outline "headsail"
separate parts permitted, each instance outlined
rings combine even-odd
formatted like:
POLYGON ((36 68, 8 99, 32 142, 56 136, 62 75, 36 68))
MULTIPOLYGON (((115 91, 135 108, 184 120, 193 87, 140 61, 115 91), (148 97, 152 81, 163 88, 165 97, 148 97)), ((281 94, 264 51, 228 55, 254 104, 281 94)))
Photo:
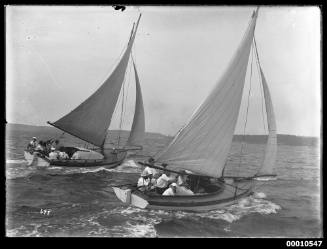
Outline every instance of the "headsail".
POLYGON ((97 146, 102 147, 105 139, 118 98, 125 76, 127 66, 141 15, 140 14, 134 32, 132 31, 128 45, 120 61, 106 81, 102 84, 100 88, 81 104, 65 116, 53 123, 48 123, 62 130, 97 146))
POLYGON ((266 147, 265 152, 264 159, 262 167, 257 175, 263 175, 272 174, 276 158, 277 150, 277 145, 276 122, 270 93, 265 77, 261 68, 260 66, 260 72, 262 80, 262 84, 264 93, 265 102, 267 117, 268 129, 269 133, 266 147))
POLYGON ((131 132, 128 139, 127 144, 128 145, 141 145, 143 141, 144 137, 145 129, 145 120, 143 103, 142 94, 136 67, 134 62, 133 60, 133 65, 135 74, 136 92, 135 110, 131 132))
POLYGON ((253 39, 258 10, 253 14, 248 28, 239 47, 226 70, 210 94, 195 113, 188 124, 179 132, 165 150, 155 157, 156 161, 163 162, 168 164, 167 168, 174 169, 187 169, 199 174, 214 177, 220 177, 230 149, 240 107, 247 68, 250 50, 253 39))

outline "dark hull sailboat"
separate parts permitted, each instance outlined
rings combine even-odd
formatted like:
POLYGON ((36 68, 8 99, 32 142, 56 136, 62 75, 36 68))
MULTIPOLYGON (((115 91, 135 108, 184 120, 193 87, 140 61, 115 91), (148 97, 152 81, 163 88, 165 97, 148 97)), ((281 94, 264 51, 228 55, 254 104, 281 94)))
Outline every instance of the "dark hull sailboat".
POLYGON ((103 166, 114 167, 122 163, 126 156, 128 150, 136 150, 142 148, 142 143, 145 131, 145 124, 142 94, 136 67, 133 60, 133 65, 135 74, 136 94, 134 117, 130 135, 124 147, 119 147, 119 143, 114 149, 105 147, 108 130, 124 82, 128 64, 130 60, 132 48, 141 16, 140 14, 134 29, 134 25, 125 51, 117 65, 110 75, 95 93, 94 93, 82 103, 69 113, 55 122, 49 122, 47 123, 86 142, 95 145, 99 149, 93 150, 77 147, 60 147, 58 151, 66 152, 69 159, 51 159, 45 154, 37 151, 25 150, 24 153, 25 158, 30 166, 37 166, 44 167, 51 166, 74 167, 92 167, 103 166))
POLYGON ((226 70, 209 95, 192 116, 190 120, 176 135, 170 144, 154 157, 154 161, 150 164, 140 163, 149 167, 158 168, 162 171, 169 171, 181 174, 187 170, 200 179, 204 177, 212 179, 210 189, 206 189, 205 194, 201 194, 195 191, 194 195, 180 196, 177 191, 173 196, 154 195, 147 191, 141 191, 134 186, 113 187, 115 194, 124 203, 141 208, 172 210, 205 211, 216 209, 232 203, 244 197, 251 195, 255 177, 272 174, 277 149, 276 136, 276 126, 271 97, 256 52, 256 56, 260 70, 265 100, 269 135, 262 167, 255 176, 247 177, 234 176, 224 177, 224 171, 231 146, 236 124, 238 118, 248 64, 251 50, 253 56, 255 44, 254 34, 258 12, 258 8, 252 15, 250 23, 240 44, 226 70))

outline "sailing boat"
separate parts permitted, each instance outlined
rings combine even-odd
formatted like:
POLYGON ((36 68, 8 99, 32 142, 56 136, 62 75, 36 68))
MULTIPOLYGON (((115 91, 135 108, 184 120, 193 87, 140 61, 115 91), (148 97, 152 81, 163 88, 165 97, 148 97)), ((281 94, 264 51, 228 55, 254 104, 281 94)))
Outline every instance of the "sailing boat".
MULTIPOLYGON (((209 95, 192 116, 190 120, 177 134, 169 145, 153 158, 155 163, 140 162, 140 164, 166 171, 198 178, 198 180, 205 178, 210 179, 210 186, 205 189, 205 193, 196 193, 192 195, 183 195, 165 196, 156 194, 149 191, 141 191, 134 185, 119 186, 113 187, 116 196, 123 202, 140 208, 170 210, 205 211, 216 209, 232 203, 241 198, 251 195, 254 184, 253 177, 243 178, 247 181, 239 181, 243 177, 234 176, 239 180, 224 178, 224 171, 231 146, 235 128, 239 113, 251 47, 255 45, 254 34, 258 13, 258 9, 253 13, 248 27, 238 48, 226 70, 209 95)), ((267 121, 269 125, 269 136, 262 168, 256 176, 271 173, 274 164, 276 153, 276 123, 271 99, 267 84, 261 68, 262 81, 267 112, 267 121)))
POLYGON ((74 154, 78 155, 73 159, 55 159, 51 160, 45 155, 38 152, 25 150, 24 155, 29 165, 42 166, 47 166, 52 165, 70 167, 90 167, 106 165, 112 167, 119 165, 125 158, 128 150, 132 150, 143 149, 141 146, 145 131, 145 123, 143 103, 141 89, 135 64, 133 59, 133 65, 135 74, 136 92, 135 110, 132 127, 129 137, 125 146, 121 148, 105 148, 105 144, 108 133, 108 129, 116 106, 117 104, 124 80, 134 41, 141 16, 141 13, 134 28, 134 23, 130 36, 127 47, 120 60, 111 74, 100 87, 100 88, 82 103, 69 113, 55 122, 49 122, 47 123, 61 130, 98 147, 98 149, 93 150, 77 147, 61 147, 60 150, 66 152, 70 158, 74 154))

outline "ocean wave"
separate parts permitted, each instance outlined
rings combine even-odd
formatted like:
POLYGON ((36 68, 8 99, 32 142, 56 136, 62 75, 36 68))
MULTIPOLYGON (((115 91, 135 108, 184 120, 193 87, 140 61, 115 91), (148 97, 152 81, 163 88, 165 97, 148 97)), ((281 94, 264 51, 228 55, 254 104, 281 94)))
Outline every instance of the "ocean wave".
POLYGON ((258 199, 262 199, 266 198, 266 194, 262 192, 255 192, 253 195, 254 197, 258 199))
POLYGON ((125 173, 139 173, 141 168, 140 167, 134 160, 128 160, 126 161, 125 161, 120 165, 119 166, 112 169, 111 168, 112 172, 125 173))
POLYGON ((102 171, 110 172, 123 173, 138 173, 139 171, 139 166, 133 161, 135 160, 129 160, 125 162, 124 162, 120 165, 114 168, 108 168, 105 166, 91 167, 93 168, 85 167, 77 167, 71 168, 56 166, 51 166, 46 168, 46 170, 53 171, 51 172, 56 171, 57 173, 68 174, 77 174, 94 173, 102 171))
POLYGON ((27 164, 27 161, 23 159, 7 159, 6 162, 8 164, 27 164))
POLYGON ((41 235, 41 233, 37 230, 43 225, 41 224, 31 224, 28 226, 33 228, 32 229, 28 229, 24 226, 23 225, 17 228, 11 229, 7 229, 6 234, 9 237, 40 237, 41 235))
POLYGON ((90 217, 85 217, 78 220, 79 224, 85 227, 92 227, 92 231, 88 233, 88 236, 98 236, 121 237, 156 237, 156 231, 154 225, 160 223, 161 219, 157 217, 148 217, 144 214, 149 210, 143 210, 135 208, 129 207, 118 207, 113 209, 100 212, 90 217), (125 218, 125 222, 123 219, 121 224, 113 226, 102 224, 98 219, 109 219, 114 216, 122 216, 125 218))
POLYGON ((154 223, 150 221, 150 223, 146 224, 133 224, 130 222, 126 222, 126 224, 127 225, 123 226, 123 236, 126 237, 157 237, 157 233, 155 228, 154 227, 154 223))
POLYGON ((282 207, 268 200, 264 199, 266 197, 265 193, 260 192, 256 192, 253 196, 251 196, 241 199, 236 203, 232 205, 226 207, 222 209, 214 210, 204 213, 191 213, 187 212, 179 211, 175 213, 175 217, 179 219, 188 218, 199 218, 197 217, 203 218, 223 220, 231 223, 238 220, 243 217, 251 213, 258 213, 267 215, 272 213, 276 213, 282 207))

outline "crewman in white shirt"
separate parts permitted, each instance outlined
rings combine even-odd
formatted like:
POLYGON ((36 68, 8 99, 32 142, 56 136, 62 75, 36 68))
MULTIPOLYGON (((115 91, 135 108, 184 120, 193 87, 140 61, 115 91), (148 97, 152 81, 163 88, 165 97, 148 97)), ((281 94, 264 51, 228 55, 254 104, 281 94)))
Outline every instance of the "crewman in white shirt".
POLYGON ((168 189, 164 191, 162 195, 165 196, 172 196, 176 195, 176 189, 177 185, 176 183, 172 183, 172 185, 171 183, 168 189))
POLYGON ((146 166, 142 173, 142 174, 146 175, 150 175, 151 174, 152 176, 156 176, 158 172, 157 171, 156 169, 146 166))
POLYGON ((52 146, 51 151, 49 154, 49 158, 50 160, 54 160, 58 159, 58 153, 56 152, 54 146, 53 148, 52 146))
POLYGON ((156 181, 156 185, 155 185, 157 193, 162 194, 164 191, 168 186, 171 181, 170 174, 168 171, 167 173, 163 173, 156 181))
POLYGON ((72 156, 71 159, 75 160, 80 159, 80 156, 77 150, 72 156))
POLYGON ((59 151, 59 159, 69 159, 69 157, 67 153, 63 151, 59 151))
POLYGON ((35 150, 40 152, 44 152, 45 148, 44 144, 45 146, 45 144, 41 139, 35 149, 35 150))
POLYGON ((154 188, 156 181, 157 180, 153 179, 151 174, 143 174, 143 171, 141 175, 141 176, 138 180, 137 187, 139 187, 139 190, 149 190, 154 188))
POLYGON ((37 147, 37 139, 38 138, 34 137, 33 136, 32 141, 30 141, 27 147, 28 149, 33 150, 37 147))
POLYGON ((176 191, 176 195, 194 195, 193 191, 184 186, 178 186, 177 184, 176 191))

